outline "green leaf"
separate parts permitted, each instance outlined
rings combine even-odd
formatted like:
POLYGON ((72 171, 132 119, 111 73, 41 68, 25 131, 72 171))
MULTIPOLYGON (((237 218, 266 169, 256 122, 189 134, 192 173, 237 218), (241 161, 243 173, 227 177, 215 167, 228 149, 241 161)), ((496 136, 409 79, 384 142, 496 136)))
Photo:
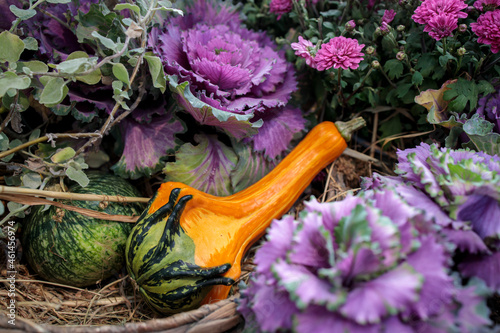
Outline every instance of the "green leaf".
POLYGON ((37 128, 38 129, 33 130, 30 134, 28 141, 32 141, 39 138, 40 136, 41 130, 37 128))
POLYGON ((475 82, 471 81, 461 78, 460 78, 455 82, 448 85, 449 90, 446 90, 443 95, 444 99, 450 101, 448 108, 452 111, 460 112, 464 110, 468 102, 471 110, 476 108, 477 104, 479 91, 477 86, 475 82))
POLYGON ((0 33, 0 62, 9 62, 13 63, 18 61, 25 47, 25 45, 21 39, 17 35, 13 34, 8 31, 4 31, 0 33))
POLYGON ((16 102, 16 95, 10 97, 7 93, 2 99, 2 103, 7 109, 11 109, 14 106, 17 111, 22 112, 28 109, 29 107, 29 100, 27 96, 23 93, 19 91, 16 102))
POLYGON ((12 13, 21 20, 25 20, 29 19, 37 14, 36 10, 34 9, 21 9, 14 5, 10 5, 9 8, 12 13))
POLYGON ((66 174, 68 178, 78 183, 80 186, 85 187, 89 184, 89 179, 85 173, 81 170, 78 170, 72 166, 69 166, 66 170, 66 174))
POLYGON ((418 86, 422 84, 423 82, 423 75, 418 71, 417 71, 413 74, 412 78, 412 82, 413 84, 418 86))
POLYGON ((336 242, 342 249, 342 251, 347 251, 353 244, 361 244, 370 241, 371 231, 367 218, 367 213, 365 208, 361 205, 357 205, 351 212, 351 214, 342 218, 334 230, 334 234, 336 242))
POLYGON ((494 124, 490 122, 485 119, 481 118, 478 114, 474 114, 472 118, 466 121, 463 125, 463 130, 469 135, 476 135, 483 136, 488 134, 491 133, 494 126, 494 124))
POLYGON ((114 63, 112 69, 113 74, 115 77, 129 86, 130 86, 130 83, 129 74, 126 68, 123 64, 119 63, 114 63))
POLYGON ((2 97, 6 94, 9 89, 17 89, 19 90, 28 88, 30 86, 31 80, 28 76, 23 75, 19 76, 12 72, 6 72, 0 75, 0 97, 2 97))
POLYGON ((144 56, 144 57, 148 63, 148 65, 153 83, 153 86, 160 89, 161 92, 164 93, 166 89, 166 80, 164 71, 162 63, 160 58, 150 53, 144 56))
POLYGON ((107 48, 115 51, 116 52, 118 51, 118 47, 116 43, 112 40, 99 34, 97 31, 93 31, 91 34, 91 36, 98 38, 101 43, 107 48))
POLYGON ((496 90, 495 88, 492 84, 485 80, 481 80, 477 83, 478 91, 481 94, 488 94, 496 92, 496 90))
POLYGON ((392 79, 399 78, 402 74, 404 69, 403 65, 400 61, 395 59, 390 59, 392 60, 387 61, 384 66, 384 70, 386 71, 388 76, 392 79))
POLYGON ((25 174, 21 177, 24 186, 32 189, 36 189, 40 187, 42 180, 40 174, 32 172, 25 174))
POLYGON ((97 62, 97 57, 88 58, 88 56, 86 57, 70 58, 70 59, 60 63, 56 65, 56 69, 60 70, 62 72, 69 74, 75 74, 86 71, 92 68, 97 62))
POLYGON ((133 4, 125 3, 123 4, 119 4, 115 5, 114 10, 116 11, 120 11, 126 9, 132 10, 133 11, 139 15, 140 15, 140 10, 139 6, 133 4))
POLYGON ((18 62, 18 71, 20 67, 21 69, 25 67, 29 68, 30 71, 35 72, 48 72, 49 68, 44 62, 36 60, 31 60, 33 61, 22 62, 18 62))
POLYGON ((66 4, 71 2, 71 0, 45 0, 49 3, 58 4, 66 4))
POLYGON ((24 39, 23 42, 25 46, 25 49, 35 51, 37 51, 39 47, 38 45, 38 41, 34 38, 32 37, 28 37, 24 39))
POLYGON ((13 217, 14 216, 22 218, 25 217, 24 208, 23 210, 23 205, 15 202, 10 201, 10 202, 7 203, 7 206, 9 210, 9 212, 13 213, 13 217))
POLYGON ((433 71, 437 64, 437 63, 436 59, 431 55, 429 54, 425 54, 418 58, 418 61, 416 65, 415 64, 415 69, 419 71, 422 75, 424 77, 428 77, 433 71))
POLYGON ((49 107, 54 106, 60 103, 64 98, 67 94, 69 90, 64 79, 57 77, 50 79, 45 86, 40 96, 39 102, 49 107))
POLYGON ((439 58, 439 62, 440 66, 445 68, 450 60, 452 60, 456 61, 457 59, 453 56, 451 54, 447 53, 446 55, 441 55, 439 58))
MULTIPOLYGON (((9 149, 12 149, 22 144, 22 141, 18 139, 15 139, 9 143, 9 149)), ((6 162, 8 162, 13 158, 14 154, 15 153, 12 153, 1 159, 1 161, 6 162)))
POLYGON ((397 88, 396 89, 396 93, 398 98, 403 98, 409 91, 413 85, 414 84, 408 83, 404 83, 406 84, 399 84, 397 88))
POLYGON ((9 149, 9 140, 7 136, 3 133, 0 133, 0 151, 4 151, 8 149, 9 149))
MULTIPOLYGON (((99 83, 101 79, 102 74, 99 68, 98 68, 89 74, 82 76, 76 76, 76 79, 87 84, 92 85, 99 83)), ((67 57, 67 60, 79 59, 84 58, 89 58, 88 54, 82 51, 76 51, 72 53, 67 57)), ((94 63, 95 64, 93 60, 92 63, 94 63)))
POLYGON ((76 153, 74 149, 70 147, 65 147, 54 154, 51 158, 52 162, 57 163, 62 163, 67 161, 74 157, 76 153))

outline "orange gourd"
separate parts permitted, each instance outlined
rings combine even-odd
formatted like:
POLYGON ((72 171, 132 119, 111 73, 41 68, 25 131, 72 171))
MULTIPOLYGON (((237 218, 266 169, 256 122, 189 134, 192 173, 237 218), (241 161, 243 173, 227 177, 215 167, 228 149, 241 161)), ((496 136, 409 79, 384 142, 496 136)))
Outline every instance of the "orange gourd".
POLYGON ((279 218, 288 211, 316 175, 320 171, 340 156, 347 146, 346 142, 339 129, 347 133, 365 124, 360 117, 342 125, 324 121, 313 128, 301 142, 268 174, 255 184, 240 192, 226 197, 218 197, 204 193, 182 183, 170 182, 162 184, 130 235, 127 243, 126 256, 129 274, 136 282, 142 295, 151 306, 160 313, 168 314, 195 308, 202 304, 215 302, 226 298, 234 281, 240 277, 242 258, 251 245, 261 237, 274 218, 279 218))

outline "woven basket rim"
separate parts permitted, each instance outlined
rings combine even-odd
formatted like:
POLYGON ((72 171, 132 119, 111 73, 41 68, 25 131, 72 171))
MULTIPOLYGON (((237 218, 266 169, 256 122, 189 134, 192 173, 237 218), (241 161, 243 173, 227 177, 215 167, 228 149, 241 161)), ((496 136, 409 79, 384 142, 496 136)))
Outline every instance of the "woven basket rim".
POLYGON ((10 331, 27 332, 54 333, 98 333, 155 332, 187 332, 194 333, 211 332, 215 333, 227 331, 235 327, 244 320, 237 310, 237 300, 240 295, 233 295, 227 299, 211 304, 204 305, 197 309, 173 315, 168 317, 151 319, 146 321, 126 323, 122 325, 80 326, 64 326, 45 324, 38 324, 26 319, 16 317, 14 326, 8 323, 9 319, 6 314, 0 312, 0 329, 9 329, 10 331))

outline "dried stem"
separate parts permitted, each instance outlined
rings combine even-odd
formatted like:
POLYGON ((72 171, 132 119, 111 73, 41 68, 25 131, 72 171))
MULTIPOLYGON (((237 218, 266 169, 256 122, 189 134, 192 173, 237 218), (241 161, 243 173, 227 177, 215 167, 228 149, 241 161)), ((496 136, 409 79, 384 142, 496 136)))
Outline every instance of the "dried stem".
POLYGON ((130 197, 111 195, 85 194, 51 191, 41 190, 0 185, 0 194, 19 194, 29 196, 38 196, 59 199, 75 200, 86 201, 97 201, 120 202, 124 203, 127 202, 141 202, 145 203, 149 201, 149 198, 137 197, 130 197))
POLYGON ((101 133, 60 133, 56 134, 52 134, 41 137, 30 141, 8 150, 0 153, 0 159, 5 157, 11 154, 21 150, 27 148, 32 145, 47 141, 54 137, 61 138, 73 138, 73 139, 93 137, 101 137, 101 133))

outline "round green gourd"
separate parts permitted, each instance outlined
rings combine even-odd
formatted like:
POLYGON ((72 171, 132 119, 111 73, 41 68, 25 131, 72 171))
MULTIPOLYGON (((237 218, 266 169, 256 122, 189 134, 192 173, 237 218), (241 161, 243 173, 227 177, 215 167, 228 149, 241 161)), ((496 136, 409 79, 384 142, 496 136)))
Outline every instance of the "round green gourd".
MULTIPOLYGON (((46 280, 67 285, 82 287, 91 285, 110 277, 120 271, 124 264, 124 254, 125 244, 132 227, 132 223, 127 223, 95 219, 72 211, 64 210, 64 216, 57 222, 56 206, 50 206, 49 210, 43 211, 43 206, 36 206, 23 225, 23 252, 30 266, 38 274, 46 280)), ((134 196, 140 196, 139 192, 125 180, 119 177, 111 175, 89 174, 90 184, 84 188, 78 185, 70 187, 69 191, 76 193, 91 193, 109 195, 134 196)), ((99 201, 72 201, 66 203, 82 208, 86 208, 110 214, 131 215, 139 215, 145 207, 141 204, 131 203, 119 203, 111 202, 104 208, 99 206, 99 201)))

